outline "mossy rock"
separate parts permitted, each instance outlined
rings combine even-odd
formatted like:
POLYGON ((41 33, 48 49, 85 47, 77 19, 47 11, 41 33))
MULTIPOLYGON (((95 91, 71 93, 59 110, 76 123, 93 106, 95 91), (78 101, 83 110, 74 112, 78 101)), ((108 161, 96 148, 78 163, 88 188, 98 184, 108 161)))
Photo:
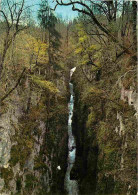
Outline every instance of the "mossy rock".
POLYGON ((14 174, 12 169, 10 168, 2 168, 0 169, 1 171, 1 178, 3 178, 5 183, 5 185, 8 189, 9 185, 9 181, 13 179, 14 174))
POLYGON ((22 186, 22 178, 18 175, 16 179, 16 189, 18 193, 19 194, 20 194, 22 186))
POLYGON ((26 175, 25 184, 25 189, 29 190, 33 190, 36 185, 36 184, 38 181, 36 177, 32 174, 31 173, 26 175))
POLYGON ((89 128, 91 127, 94 122, 96 122, 97 119, 96 114, 96 113, 93 109, 92 107, 89 115, 88 114, 88 119, 86 123, 86 127, 89 128))
POLYGON ((35 158, 34 163, 34 170, 43 170, 47 171, 48 170, 48 166, 42 161, 42 156, 39 156, 35 158))

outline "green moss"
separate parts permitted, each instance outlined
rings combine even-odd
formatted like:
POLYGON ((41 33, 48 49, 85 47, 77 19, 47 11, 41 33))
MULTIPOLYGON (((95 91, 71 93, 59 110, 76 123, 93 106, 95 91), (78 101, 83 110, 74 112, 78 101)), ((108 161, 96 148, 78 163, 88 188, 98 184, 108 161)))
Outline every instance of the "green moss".
POLYGON ((14 195, 23 195, 19 192, 18 192, 14 195))
POLYGON ((42 81, 41 77, 34 76, 30 77, 32 78, 32 81, 40 87, 47 90, 52 93, 58 93, 59 91, 55 85, 53 85, 55 84, 49 81, 43 80, 42 81))
POLYGON ((1 176, 4 180, 6 188, 10 187, 9 186, 9 181, 13 179, 14 174, 12 169, 10 168, 1 168, 1 176))
POLYGON ((101 121, 99 124, 99 128, 97 134, 97 138, 100 150, 101 149, 103 149, 105 145, 107 138, 107 136, 109 132, 108 128, 107 123, 101 121))
POLYGON ((40 154, 39 156, 35 158, 34 163, 34 170, 43 170, 44 168, 45 171, 48 170, 48 166, 42 161, 42 157, 40 154))
POLYGON ((9 160, 11 166, 15 166, 17 162, 18 163, 19 162, 21 166, 22 169, 24 165, 26 160, 31 153, 33 144, 32 140, 26 137, 22 136, 22 138, 19 138, 17 139, 18 143, 17 145, 12 146, 11 151, 11 157, 10 162, 9 160))
POLYGON ((99 97, 100 99, 100 95, 101 97, 104 93, 103 90, 102 90, 97 87, 93 85, 94 86, 88 87, 86 88, 83 94, 83 98, 82 98, 84 102, 91 101, 94 99, 99 97))
POLYGON ((26 124, 26 117, 23 117, 20 119, 19 120, 18 128, 15 129, 15 134, 12 138, 12 141, 16 143, 16 145, 13 145, 11 149, 11 158, 9 162, 12 168, 14 166, 19 162, 20 164, 22 169, 23 169, 25 162, 31 153, 34 145, 33 132, 35 128, 38 124, 37 121, 35 124, 34 119, 36 116, 36 112, 34 117, 31 116, 33 115, 28 115, 28 119, 26 124))
POLYGON ((18 146, 12 146, 11 151, 11 157, 10 161, 9 161, 12 167, 16 165, 16 163, 18 163, 20 159, 20 154, 18 146))
POLYGON ((25 189, 29 191, 34 189, 34 187, 35 187, 37 182, 37 178, 32 174, 27 174, 29 175, 26 175, 25 185, 25 189))
POLYGON ((20 176, 18 175, 16 179, 16 189, 19 194, 21 191, 22 185, 22 181, 20 176))
POLYGON ((94 108, 90 108, 91 111, 89 115, 88 114, 88 119, 86 123, 86 127, 89 128, 91 127, 93 123, 97 120, 96 115, 96 114, 93 109, 94 108))

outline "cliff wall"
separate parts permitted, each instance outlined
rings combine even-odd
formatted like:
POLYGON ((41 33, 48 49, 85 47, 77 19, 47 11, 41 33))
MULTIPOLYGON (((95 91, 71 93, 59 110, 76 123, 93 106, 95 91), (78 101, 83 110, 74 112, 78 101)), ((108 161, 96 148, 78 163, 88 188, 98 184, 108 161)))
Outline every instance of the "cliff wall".
POLYGON ((136 117, 137 119, 136 108, 137 99, 136 92, 136 62, 132 56, 128 56, 126 55, 114 62, 111 54, 109 59, 109 56, 107 50, 103 55, 103 60, 102 68, 98 71, 91 71, 91 66, 87 65, 78 67, 73 75, 73 79, 75 95, 75 103, 73 123, 73 131, 76 138, 77 146, 77 156, 76 163, 72 171, 72 178, 75 177, 78 179, 81 194, 99 194, 136 194, 136 117))

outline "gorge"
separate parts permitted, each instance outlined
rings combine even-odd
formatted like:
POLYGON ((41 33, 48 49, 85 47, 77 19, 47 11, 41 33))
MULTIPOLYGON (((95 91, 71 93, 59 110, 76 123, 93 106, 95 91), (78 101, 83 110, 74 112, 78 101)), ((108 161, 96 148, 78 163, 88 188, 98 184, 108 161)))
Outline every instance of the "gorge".
MULTIPOLYGON (((67 191, 69 195, 78 195, 78 188, 77 181, 73 180, 70 179, 70 174, 75 162, 76 154, 76 142, 72 132, 72 121, 73 113, 74 103, 74 99, 73 84, 71 83, 69 83, 71 97, 70 95, 70 101, 68 106, 69 110, 68 128, 68 158, 67 162, 68 160, 68 165, 65 177, 65 188, 67 191)), ((72 76, 74 71, 76 70, 76 67, 70 70, 70 80, 72 76)))
POLYGON ((137 30, 136 26, 137 8, 137 1, 114 0, 108 1, 70 1, 55 0, 53 8, 50 0, 38 0, 37 5, 25 0, 0 0, 0 7, 0 195, 122 195, 137 195, 137 182, 136 178, 137 170, 137 134, 136 136, 138 111, 137 88, 137 30), (72 10, 68 15, 68 19, 62 18, 56 9, 66 12, 69 5, 72 10), (76 17, 71 14, 72 12, 80 13, 76 17))

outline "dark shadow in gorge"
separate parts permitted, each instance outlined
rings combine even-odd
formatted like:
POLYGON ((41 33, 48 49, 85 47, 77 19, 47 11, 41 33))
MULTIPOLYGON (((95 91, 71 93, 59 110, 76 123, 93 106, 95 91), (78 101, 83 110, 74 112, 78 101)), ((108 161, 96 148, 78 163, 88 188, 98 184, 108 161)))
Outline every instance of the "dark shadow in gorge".
POLYGON ((82 104, 80 100, 80 93, 78 89, 77 91, 77 84, 73 79, 75 97, 74 110, 73 121, 72 125, 73 129, 73 133, 75 137, 76 141, 76 159, 75 164, 71 172, 71 179, 79 180, 78 181, 80 193, 81 194, 89 194, 94 195, 96 190, 96 186, 97 168, 98 148, 96 141, 96 137, 94 132, 91 133, 93 134, 90 139, 88 135, 88 130, 86 126, 86 122, 88 118, 88 108, 87 106, 82 104))

